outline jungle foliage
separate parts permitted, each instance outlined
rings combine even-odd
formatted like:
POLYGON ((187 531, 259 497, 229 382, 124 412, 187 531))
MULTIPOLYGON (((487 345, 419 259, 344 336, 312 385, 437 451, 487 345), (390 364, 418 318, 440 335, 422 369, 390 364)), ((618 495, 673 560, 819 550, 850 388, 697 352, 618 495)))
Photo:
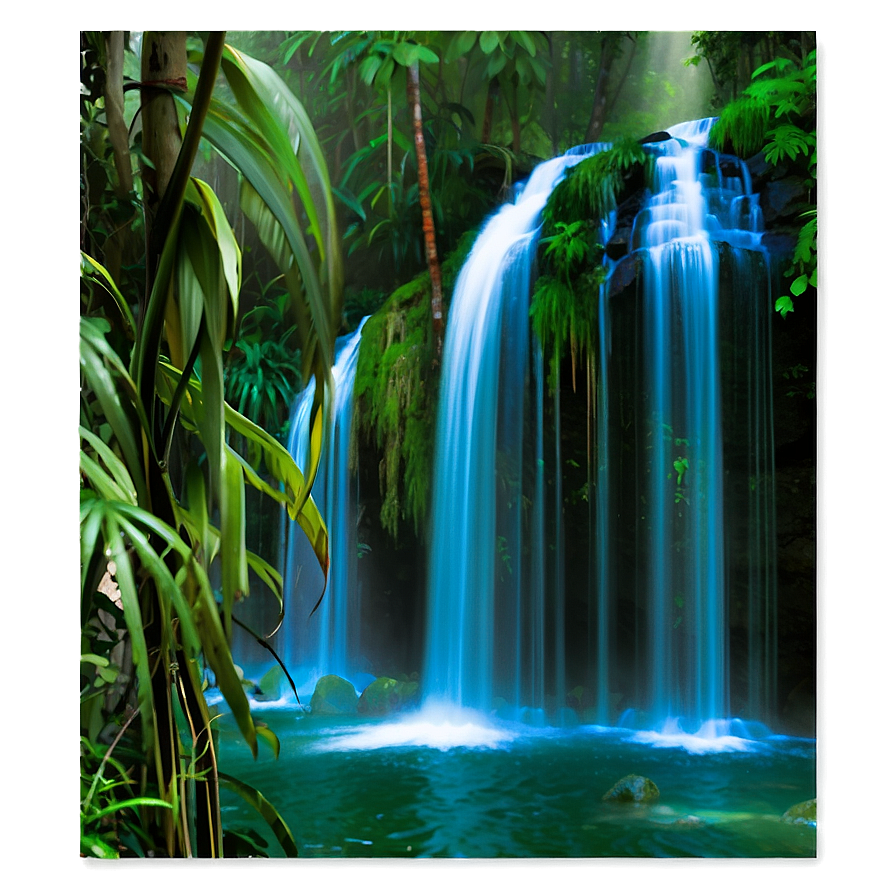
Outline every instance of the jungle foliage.
MULTIPOLYGON (((288 829, 261 795, 217 772, 215 718, 203 695, 211 679, 220 689, 249 748, 256 755, 260 739, 277 748, 274 732, 254 722, 229 644, 237 606, 247 597, 250 567, 283 604, 280 573, 245 547, 245 490, 248 483, 288 510, 307 533, 325 573, 328 563, 326 527, 309 496, 315 463, 305 477, 276 439, 224 402, 223 354, 232 343, 242 277, 242 252, 221 204, 210 186, 190 173, 202 137, 243 174, 244 209, 292 282, 307 372, 328 372, 341 299, 341 263, 326 168, 305 113, 270 68, 224 44, 223 32, 214 32, 190 55, 199 72, 187 68, 185 32, 145 32, 140 81, 122 81, 124 46, 119 34, 94 32, 82 36, 82 134, 92 145, 82 153, 81 380, 81 847, 83 855, 109 857, 120 855, 219 856, 225 853, 218 783, 227 783, 262 808, 285 850, 295 850, 288 829), (124 86, 141 89, 138 126, 121 130, 114 123, 124 86), (145 287, 136 276, 114 276, 103 260, 126 272, 122 259, 144 255, 145 287), (274 488, 231 444, 238 435, 278 482, 274 488), (220 68, 229 84, 233 102, 216 97, 215 82, 220 68), (127 231, 135 237, 123 252, 113 234, 127 231)), ((324 392, 320 387, 311 454, 319 456, 324 392)))
POLYGON ((761 152, 771 170, 769 178, 795 180, 802 184, 804 196, 798 215, 800 221, 791 265, 783 272, 789 283, 789 295, 779 296, 774 307, 783 316, 794 310, 793 300, 817 285, 817 142, 816 123, 817 81, 816 51, 810 48, 800 60, 780 56, 757 68, 743 94, 724 108, 710 135, 711 145, 721 149, 728 149, 745 158, 761 152))
POLYGON ((591 365, 594 359, 593 339, 597 328, 600 287, 607 273, 602 263, 604 248, 597 240, 598 227, 617 206, 617 200, 624 188, 638 190, 648 185, 652 176, 653 158, 636 140, 622 139, 605 151, 587 157, 569 169, 550 196, 543 214, 544 222, 540 244, 540 275, 535 285, 530 311, 533 328, 551 362, 551 385, 555 388, 565 344, 569 346, 572 360, 574 383, 576 366, 581 356, 591 365))
MULTIPOLYGON (((357 468, 360 445, 371 444, 379 458, 379 480, 381 499, 380 524, 396 540, 402 522, 408 522, 418 536, 424 532, 429 504, 439 378, 434 374, 436 355, 427 299, 430 285, 428 273, 424 272, 392 293, 381 307, 366 323, 360 347, 355 384, 355 407, 352 424, 352 466, 357 468)), ((475 233, 471 231, 461 241, 442 266, 446 296, 450 298, 459 271, 474 242, 475 233)))

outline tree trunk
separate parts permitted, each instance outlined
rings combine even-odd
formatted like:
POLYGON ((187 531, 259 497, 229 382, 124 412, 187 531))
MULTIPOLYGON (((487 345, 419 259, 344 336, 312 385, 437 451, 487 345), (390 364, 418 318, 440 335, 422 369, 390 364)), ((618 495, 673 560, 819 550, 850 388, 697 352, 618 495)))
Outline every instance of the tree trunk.
POLYGON ((557 116, 555 97, 555 84, 557 61, 555 32, 545 32, 548 41, 550 65, 547 72, 546 95, 547 127, 551 139, 552 155, 556 156, 558 152, 557 116))
MULTIPOLYGON (((108 131, 117 177, 114 187, 116 198, 123 205, 128 204, 133 187, 133 176, 129 146, 128 130, 124 117, 123 67, 124 51, 124 31, 119 31, 104 32, 106 56, 106 73, 104 91, 104 98, 108 131)), ((129 220, 123 222, 116 218, 116 228, 109 236, 104 246, 105 264, 115 282, 119 284, 122 265, 128 255, 129 220)))
POLYGON ((484 113, 481 143, 486 144, 491 143, 491 135, 494 109, 500 93, 500 88, 497 76, 491 79, 489 84, 484 113))
POLYGON ((612 97, 605 105, 604 110, 604 124, 612 115, 616 104, 629 75, 637 49, 637 36, 634 37, 630 36, 631 46, 625 69, 621 74, 612 97))
MULTIPOLYGON (((147 257, 144 303, 138 327, 142 328, 159 256, 154 249, 154 224, 159 204, 173 172, 181 141, 174 100, 164 86, 186 76, 185 32, 150 32, 144 33, 141 68, 142 151, 147 160, 142 169, 147 257)), ((176 778, 179 770, 178 741, 171 699, 171 658, 163 648, 166 641, 159 601, 152 582, 147 582, 143 615, 148 622, 146 629, 146 646, 153 660, 151 681, 155 711, 156 743, 156 767, 160 796, 165 800, 177 791, 176 778)), ((151 511, 168 522, 166 486, 157 465, 150 456, 147 466, 151 511)), ((180 849, 170 815, 166 815, 165 831, 167 852, 176 857, 180 849)))
POLYGON ((507 98, 508 113, 510 118, 512 135, 512 150, 514 154, 519 155, 521 148, 521 128, 518 107, 518 87, 514 82, 510 88, 510 94, 507 98))
POLYGON ((440 358, 442 341, 442 298, 441 275, 436 247, 435 230, 430 196, 428 170, 423 131, 419 79, 419 64, 415 62, 407 68, 407 96, 413 120, 415 145, 417 160, 419 196, 423 220, 423 230, 427 259, 432 287, 432 316, 436 358, 440 358))
POLYGON ((174 98, 170 94, 171 89, 186 90, 186 31, 173 32, 145 32, 143 40, 141 78, 142 152, 155 166, 144 165, 142 173, 144 188, 144 201, 147 214, 147 239, 159 203, 173 171, 181 145, 181 135, 174 98))
POLYGON ((601 134, 605 119, 607 97, 606 92, 608 73, 608 65, 606 58, 608 54, 607 39, 604 39, 601 45, 591 113, 584 140, 585 143, 596 142, 601 134))
MULTIPOLYGON (((161 603, 151 580, 146 585, 144 609, 147 648, 153 660, 152 686, 156 720, 156 764, 161 797, 168 797, 177 787, 181 771, 180 742, 171 695, 172 685, 177 681, 177 694, 191 730, 195 758, 191 771, 194 787, 195 844, 189 841, 189 824, 183 817, 180 842, 176 841, 170 820, 165 828, 169 855, 221 856, 221 827, 217 767, 206 705, 198 689, 195 661, 187 657, 170 631, 165 631, 161 603)), ((186 88, 186 32, 145 32, 141 71, 143 151, 149 162, 143 169, 146 222, 147 280, 145 303, 149 301, 159 258, 173 218, 171 208, 180 203, 165 192, 183 194, 193 156, 180 160, 182 141, 175 102, 169 90, 186 88)), ((152 456, 146 458, 151 511, 173 527, 177 526, 163 472, 152 456)), ((204 63, 196 98, 195 120, 188 133, 192 134, 200 125, 206 111, 200 99, 217 70, 223 43, 223 32, 212 32, 205 51, 214 64, 210 77, 204 63)), ((150 383, 146 409, 152 421, 151 406, 156 399, 150 383)))

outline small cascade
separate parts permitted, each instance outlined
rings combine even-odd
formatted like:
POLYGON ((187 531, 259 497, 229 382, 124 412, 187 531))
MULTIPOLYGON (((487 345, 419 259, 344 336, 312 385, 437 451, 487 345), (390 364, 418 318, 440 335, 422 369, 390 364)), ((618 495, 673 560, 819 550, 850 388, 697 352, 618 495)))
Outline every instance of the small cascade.
POLYGON ((773 604, 773 541, 768 274, 759 251, 761 236, 761 214, 743 162, 705 149, 711 119, 671 128, 672 139, 649 147, 655 158, 653 195, 634 220, 630 247, 643 272, 639 308, 609 307, 608 286, 602 298, 600 420, 604 458, 598 478, 597 565, 601 572, 597 598, 600 618, 597 669, 598 721, 607 725, 619 716, 611 707, 613 640, 622 623, 636 630, 624 661, 629 685, 621 689, 630 708, 623 721, 641 728, 723 731, 731 712, 730 592, 740 588, 738 604, 748 606, 751 645, 747 649, 751 695, 738 708, 756 717, 771 710, 770 667, 775 648, 766 619, 773 604), (621 565, 616 546, 625 527, 635 550, 621 565), (609 431, 610 418, 631 427, 625 440, 609 431), (633 595, 615 629, 620 592, 633 595), (746 525, 731 512, 748 514, 746 525), (720 287, 723 269, 726 282, 723 297, 720 287))
MULTIPOLYGON (((347 678, 360 671, 360 599, 357 575, 357 480, 348 467, 353 407, 353 390, 362 330, 366 317, 354 333, 337 340, 335 364, 332 369, 334 388, 329 426, 323 436, 321 460, 312 495, 327 525, 330 541, 330 571, 325 593, 319 607, 311 613, 320 593, 320 579, 307 538, 296 523, 290 523, 287 544, 284 584, 284 593, 290 629, 285 635, 284 659, 300 690, 310 693, 317 678, 325 674, 335 674, 347 678)), ((291 423, 288 448, 300 469, 307 469, 309 423, 314 391, 314 379, 297 399, 291 423)))

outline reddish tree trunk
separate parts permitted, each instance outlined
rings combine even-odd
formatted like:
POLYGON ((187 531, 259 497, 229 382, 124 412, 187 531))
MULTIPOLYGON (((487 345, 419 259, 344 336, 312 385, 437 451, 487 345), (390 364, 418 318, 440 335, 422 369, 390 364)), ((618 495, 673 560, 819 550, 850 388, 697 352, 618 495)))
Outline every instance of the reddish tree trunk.
POLYGON ((419 195, 423 221, 423 230, 427 261, 432 285, 432 294, 431 305, 436 357, 440 358, 442 339, 442 298, 441 275, 436 246, 435 231, 429 186, 428 170, 423 133, 419 78, 419 66, 416 62, 407 68, 407 95, 414 127, 414 138, 417 160, 419 195))

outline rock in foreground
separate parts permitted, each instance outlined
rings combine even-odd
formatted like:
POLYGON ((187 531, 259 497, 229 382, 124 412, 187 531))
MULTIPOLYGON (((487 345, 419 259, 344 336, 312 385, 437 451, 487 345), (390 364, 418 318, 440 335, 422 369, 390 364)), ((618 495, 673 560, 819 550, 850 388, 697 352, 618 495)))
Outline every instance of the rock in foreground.
POLYGON ((335 675, 325 675, 317 681, 311 700, 311 711, 316 714, 333 715, 339 715, 355 713, 358 702, 358 698, 353 685, 345 679, 335 675))
POLYGON ((631 774, 621 779, 603 795, 602 800, 624 803, 634 803, 638 804, 652 801, 658 798, 660 793, 656 784, 648 778, 639 775, 631 774))
POLYGON ((416 703, 418 697, 419 683, 412 681, 400 681, 386 677, 380 677, 368 685, 362 693, 358 701, 357 709, 359 713, 368 716, 383 716, 403 710, 416 703))

